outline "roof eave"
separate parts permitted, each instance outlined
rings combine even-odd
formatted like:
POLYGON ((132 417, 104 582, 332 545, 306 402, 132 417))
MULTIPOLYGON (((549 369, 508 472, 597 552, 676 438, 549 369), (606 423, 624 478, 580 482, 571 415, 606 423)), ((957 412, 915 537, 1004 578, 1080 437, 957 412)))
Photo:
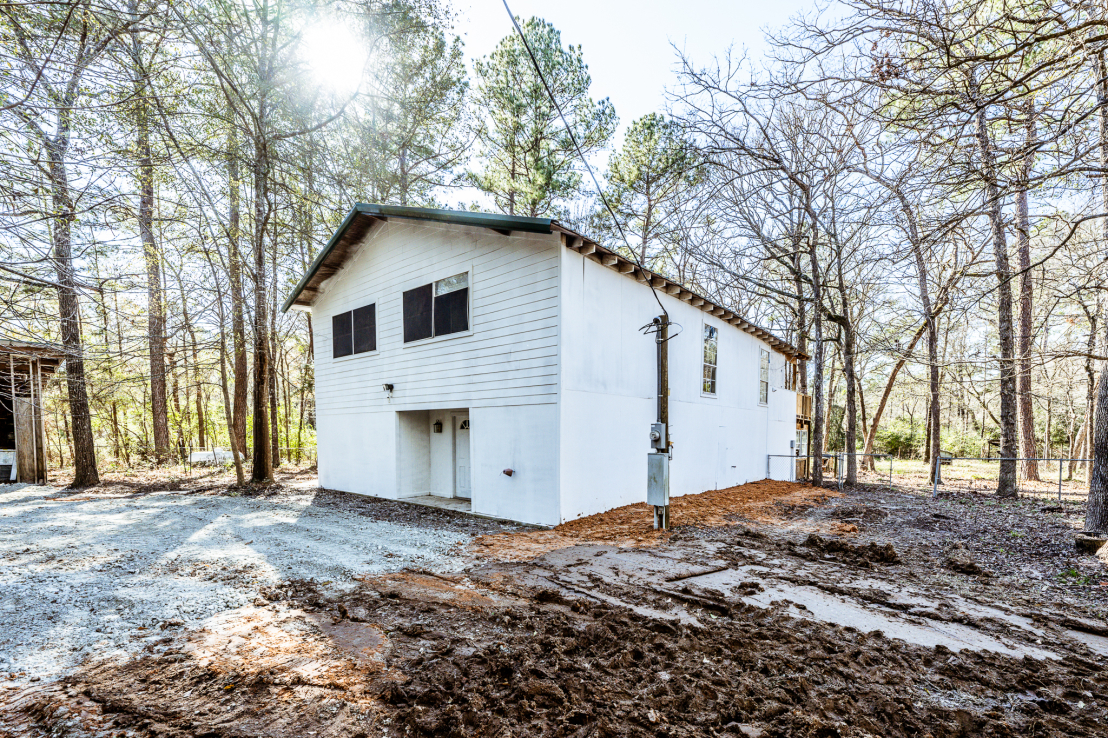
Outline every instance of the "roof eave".
POLYGON ((535 218, 460 211, 451 211, 388 205, 357 203, 351 209, 328 242, 316 257, 283 304, 282 313, 295 307, 310 308, 312 301, 300 302, 301 295, 311 284, 338 244, 342 242, 348 230, 362 217, 377 221, 400 219, 428 221, 490 229, 506 236, 516 232, 551 234, 554 221, 548 218, 535 218))
POLYGON ((552 227, 566 236, 566 246, 605 265, 686 302, 700 301, 697 307, 709 313, 718 313, 718 318, 762 340, 783 354, 803 360, 811 358, 787 342, 777 337, 768 330, 750 322, 733 311, 705 297, 662 275, 639 266, 633 261, 575 231, 555 222, 552 227))

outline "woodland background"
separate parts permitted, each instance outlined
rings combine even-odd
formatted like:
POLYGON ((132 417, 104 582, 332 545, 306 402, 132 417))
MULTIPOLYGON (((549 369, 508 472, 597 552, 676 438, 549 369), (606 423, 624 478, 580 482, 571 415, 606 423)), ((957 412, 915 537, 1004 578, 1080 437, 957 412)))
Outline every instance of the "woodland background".
MULTIPOLYGON (((539 18, 520 24, 582 150, 601 178, 602 201, 508 18, 504 39, 493 53, 468 66, 447 0, 127 0, 61 0, 0 4, 0 333, 11 339, 62 343, 69 360, 45 395, 50 465, 74 468, 74 485, 94 484, 103 469, 178 462, 191 447, 234 449, 240 479, 270 480, 273 467, 314 448, 311 319, 279 306, 355 201, 552 216, 764 325, 810 354, 800 385, 814 396, 815 447, 933 458, 940 448, 960 456, 1091 457, 1097 437, 1098 378, 1105 351, 1104 260, 1108 250, 1108 12, 1103 3, 850 1, 811 11, 773 34, 769 60, 714 49, 674 55, 680 70, 666 109, 631 122, 617 141, 617 110, 591 93, 587 53, 539 18)), ((1017 476, 1036 478, 1034 461, 1001 463, 997 494, 1014 495, 1017 476)), ((1100 431, 1108 471, 1108 419, 1100 431)), ((848 481, 863 462, 850 457, 848 481)))

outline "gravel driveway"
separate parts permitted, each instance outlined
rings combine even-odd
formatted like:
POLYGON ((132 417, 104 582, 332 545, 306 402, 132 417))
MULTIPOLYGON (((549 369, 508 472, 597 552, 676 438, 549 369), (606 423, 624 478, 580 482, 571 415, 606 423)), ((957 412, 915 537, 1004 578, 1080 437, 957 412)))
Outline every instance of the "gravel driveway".
POLYGON ((164 628, 193 625, 215 614, 254 602, 265 588, 289 579, 311 579, 336 592, 350 587, 355 576, 388 572, 413 567, 445 572, 458 570, 470 560, 465 547, 474 536, 509 529, 501 524, 414 506, 312 489, 287 491, 264 497, 173 491, 104 496, 60 491, 50 486, 0 485, 0 674, 9 673, 9 685, 56 678, 90 656, 101 658, 135 653, 166 635, 164 628))

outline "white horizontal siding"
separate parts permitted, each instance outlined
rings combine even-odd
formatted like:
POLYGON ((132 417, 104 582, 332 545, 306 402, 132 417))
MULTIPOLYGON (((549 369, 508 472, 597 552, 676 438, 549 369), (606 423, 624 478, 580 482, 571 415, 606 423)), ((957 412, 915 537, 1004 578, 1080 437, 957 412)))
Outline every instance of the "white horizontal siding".
POLYGON ((374 227, 337 275, 328 280, 312 308, 316 358, 316 403, 320 414, 345 415, 376 411, 450 407, 500 407, 508 405, 556 403, 558 395, 559 240, 556 235, 517 234, 507 237, 485 229, 396 219, 374 227), (470 273, 470 333, 409 344, 403 344, 402 291, 465 271, 470 273), (332 359, 331 316, 372 303, 376 304, 377 351, 332 359), (396 387, 390 399, 381 388, 387 382, 396 387))

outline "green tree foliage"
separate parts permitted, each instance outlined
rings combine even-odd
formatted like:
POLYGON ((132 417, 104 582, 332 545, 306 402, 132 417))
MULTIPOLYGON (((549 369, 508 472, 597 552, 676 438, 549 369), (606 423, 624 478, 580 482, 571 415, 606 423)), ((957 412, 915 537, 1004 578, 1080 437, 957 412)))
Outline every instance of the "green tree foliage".
POLYGON ((467 162, 471 140, 466 131, 468 83, 461 39, 448 37, 447 21, 433 8, 409 6, 375 20, 375 31, 381 38, 374 56, 368 94, 349 107, 346 126, 326 143, 339 167, 336 177, 358 200, 416 206, 435 206, 442 188, 454 183, 457 169, 467 162))
MULTIPOLYGON (((650 113, 632 123, 626 134, 622 148, 610 157, 607 173, 608 186, 607 197, 632 247, 636 249, 639 260, 645 264, 653 261, 659 250, 666 250, 678 241, 682 230, 679 212, 690 190, 697 182, 696 158, 693 147, 678 123, 656 113, 650 113)), ((611 219, 603 218, 600 223, 609 224, 611 219)))
MULTIPOLYGON (((554 214, 561 203, 575 196, 581 188, 581 176, 576 167, 577 155, 570 136, 535 71, 520 38, 515 34, 505 37, 488 57, 475 61, 476 92, 473 106, 478 116, 474 130, 481 149, 483 169, 469 173, 472 184, 492 196, 495 206, 504 213, 537 216, 554 214)), ((591 79, 580 45, 563 47, 560 32, 541 18, 532 18, 520 24, 539 65, 585 156, 602 149, 609 141, 619 121, 609 100, 593 101, 588 95, 591 79)))

